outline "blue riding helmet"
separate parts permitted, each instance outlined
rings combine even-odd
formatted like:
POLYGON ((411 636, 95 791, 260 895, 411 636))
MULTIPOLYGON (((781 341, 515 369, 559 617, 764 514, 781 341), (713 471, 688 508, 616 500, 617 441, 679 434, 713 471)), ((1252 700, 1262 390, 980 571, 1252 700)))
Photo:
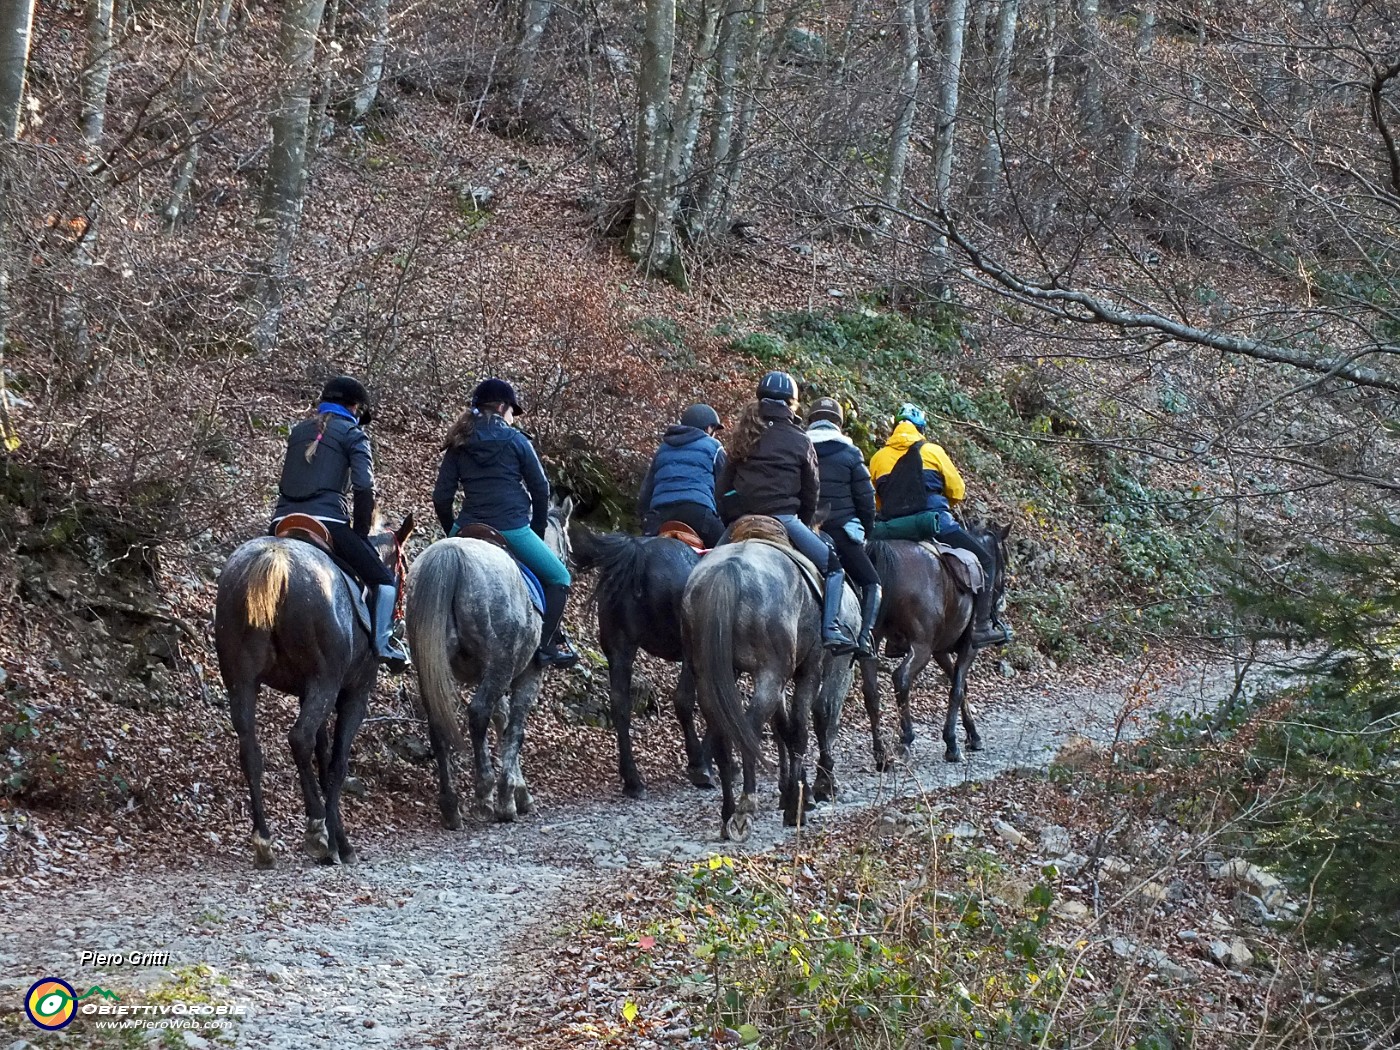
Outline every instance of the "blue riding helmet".
POLYGON ((907 421, 917 428, 922 429, 926 424, 926 417, 923 411, 917 406, 911 403, 903 403, 896 417, 896 421, 907 421))

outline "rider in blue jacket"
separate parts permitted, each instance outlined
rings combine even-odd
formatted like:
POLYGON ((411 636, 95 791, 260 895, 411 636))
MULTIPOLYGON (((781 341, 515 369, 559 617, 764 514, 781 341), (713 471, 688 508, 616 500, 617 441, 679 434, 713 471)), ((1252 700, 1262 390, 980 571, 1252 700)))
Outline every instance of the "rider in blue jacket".
POLYGON ((561 624, 572 580, 564 563, 544 541, 548 522, 550 487, 539 459, 528 438, 512 426, 515 416, 523 413, 512 385, 494 377, 480 383, 473 392, 471 408, 458 419, 447 436, 433 496, 434 508, 445 533, 450 536, 469 524, 485 524, 497 530, 505 539, 515 557, 535 574, 544 588, 545 603, 540 646, 535 659, 544 666, 572 667, 579 660, 563 636, 561 624), (453 511, 458 490, 463 494, 460 510, 453 511))
POLYGON ((717 512, 715 487, 726 463, 725 452, 715 435, 723 428, 718 415, 710 405, 696 403, 682 413, 679 423, 668 427, 643 481, 638 501, 638 515, 642 522, 644 535, 654 536, 665 521, 677 520, 691 527, 708 548, 718 542, 724 527, 717 512))
POLYGON ((370 609, 376 653, 392 672, 402 672, 408 657, 394 645, 390 635, 397 596, 396 580, 368 539, 375 510, 373 458, 368 436, 363 428, 372 420, 369 394, 361 383, 349 376, 338 376, 324 384, 316 414, 296 424, 289 435, 279 485, 279 496, 269 531, 275 531, 278 520, 296 512, 316 518, 328 528, 335 555, 349 567, 371 592, 370 609))

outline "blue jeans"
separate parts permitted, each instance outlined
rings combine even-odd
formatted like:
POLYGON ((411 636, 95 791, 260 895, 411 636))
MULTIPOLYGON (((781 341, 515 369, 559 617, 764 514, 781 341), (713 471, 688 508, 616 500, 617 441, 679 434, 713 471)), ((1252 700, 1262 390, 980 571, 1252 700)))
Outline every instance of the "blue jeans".
POLYGON ((783 525, 791 542, 802 554, 812 561, 820 572, 826 574, 839 568, 839 561, 833 567, 834 552, 823 539, 802 522, 797 515, 790 514, 774 515, 783 525))
POLYGON ((527 526, 518 529, 500 530, 516 557, 533 572, 543 585, 571 586, 571 577, 565 565, 548 545, 527 526))

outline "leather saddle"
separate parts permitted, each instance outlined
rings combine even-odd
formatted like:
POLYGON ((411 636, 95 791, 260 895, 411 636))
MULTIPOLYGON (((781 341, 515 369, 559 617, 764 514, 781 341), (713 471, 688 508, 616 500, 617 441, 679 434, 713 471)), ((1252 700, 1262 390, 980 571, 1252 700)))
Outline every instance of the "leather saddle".
POLYGON ((472 523, 455 531, 453 538, 480 540, 502 549, 516 564, 526 585, 531 601, 537 612, 544 614, 544 592, 542 584, 532 571, 513 552, 504 536, 495 528, 483 523, 472 523))
POLYGON ((493 527, 485 524, 474 523, 461 528, 453 534, 457 538, 481 540, 503 549, 514 556, 505 537, 493 527))
POLYGON ((800 571, 818 602, 822 601, 825 585, 822 573, 816 565, 793 545, 782 523, 775 518, 765 515, 745 515, 736 520, 729 528, 720 544, 754 541, 778 548, 789 558, 800 571))
POLYGON ((274 535, 278 538, 295 539, 310 543, 318 547, 328 554, 335 554, 330 532, 324 523, 309 515, 298 513, 291 513, 278 520, 274 529, 274 535))
POLYGON ((936 541, 920 541, 920 546, 940 560, 944 568, 952 578, 957 586, 967 594, 979 594, 985 585, 985 572, 974 554, 960 548, 954 548, 936 541))
POLYGON ((660 525, 657 536, 678 540, 695 550, 699 554, 704 554, 707 550, 701 537, 688 525, 683 522, 675 520, 667 520, 660 525))

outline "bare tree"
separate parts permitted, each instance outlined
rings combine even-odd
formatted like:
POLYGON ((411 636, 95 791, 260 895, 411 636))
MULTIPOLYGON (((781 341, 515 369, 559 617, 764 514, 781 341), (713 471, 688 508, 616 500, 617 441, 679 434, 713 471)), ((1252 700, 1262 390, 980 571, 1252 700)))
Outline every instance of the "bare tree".
POLYGON ((368 11, 371 24, 370 38, 366 46, 365 55, 358 88, 352 106, 352 115, 356 120, 368 113, 376 100, 384 69, 389 33, 389 14, 390 0, 370 0, 368 11))
POLYGON ((114 55, 113 20, 113 0, 88 0, 86 11, 86 60, 82 75, 82 96, 80 125, 85 142, 94 147, 100 145, 106 118, 108 87, 111 75, 114 55))
POLYGON ((182 84, 183 134, 187 143, 176 162, 171 194, 163 210, 164 216, 172 231, 185 216, 185 206, 197 172, 202 143, 209 130, 209 95, 215 88, 223 65, 233 0, 200 0, 192 28, 189 57, 182 84))
POLYGON ((1005 134, 1008 96, 1018 17, 1019 0, 1002 0, 999 8, 993 59, 990 111, 983 151, 973 191, 982 196, 989 196, 994 192, 1002 163, 1002 140, 1005 134))
POLYGON ((1086 136, 1093 138, 1101 132, 1103 125, 1103 98, 1102 75, 1100 65, 1102 44, 1099 21, 1099 0, 1076 0, 1075 43, 1082 68, 1078 88, 1078 101, 1080 116, 1086 136))
MULTIPOLYGON (((934 157, 935 177, 933 198, 935 209, 942 214, 949 208, 956 138, 955 125, 958 114, 962 63, 968 7, 968 0, 949 0, 944 27, 942 54, 943 65, 939 91, 934 157)), ((931 231, 924 261, 923 287, 926 294, 938 299, 947 298, 948 242, 943 232, 935 228, 931 231)))
POLYGON ((7 0, 0 8, 0 137, 9 142, 16 137, 21 120, 25 82, 34 5, 34 0, 7 0))
POLYGON ((881 214, 880 225, 889 226, 895 209, 900 202, 915 116, 920 75, 919 40, 915 8, 921 0, 900 0, 898 15, 898 32, 900 44, 900 76, 895 97, 895 114, 881 196, 885 208, 881 214))
POLYGON ((524 104, 530 88, 541 43, 555 8, 555 0, 524 0, 519 41, 516 49, 517 61, 516 79, 512 99, 514 106, 518 109, 524 104))
POLYGON ((272 143, 257 225, 263 234, 265 254, 254 292, 257 315, 252 336, 255 348, 266 351, 277 343, 286 279, 302 212, 307 175, 306 163, 316 41, 327 0, 288 0, 283 16, 279 41, 279 58, 285 77, 271 120, 272 143))

